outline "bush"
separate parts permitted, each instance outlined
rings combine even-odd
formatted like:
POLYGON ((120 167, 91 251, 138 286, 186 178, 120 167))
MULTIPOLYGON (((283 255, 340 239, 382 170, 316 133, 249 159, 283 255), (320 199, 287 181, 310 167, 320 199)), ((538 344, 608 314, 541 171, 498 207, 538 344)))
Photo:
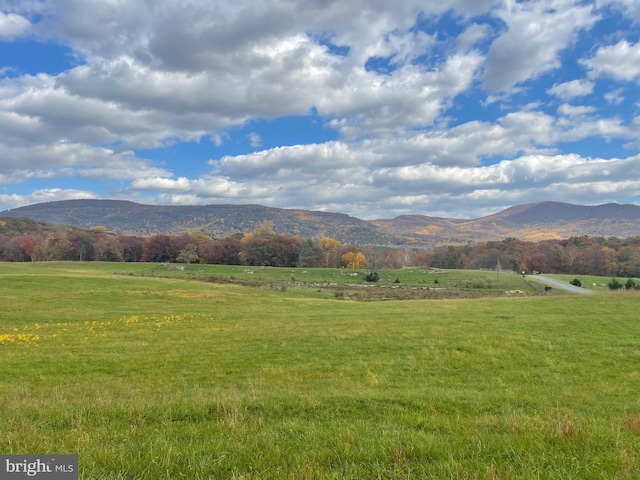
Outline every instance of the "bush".
POLYGON ((636 284, 635 283, 632 279, 628 279, 626 283, 625 284, 625 289, 629 290, 633 290, 636 288, 636 284))
POLYGON ((608 286, 610 290, 619 290, 623 288, 623 284, 614 277, 611 282, 608 283, 608 286))
POLYGON ((377 282, 379 279, 380 278, 378 272, 376 271, 372 272, 370 272, 365 275, 364 279, 368 282, 377 282))
POLYGON ((582 284, 580 280, 576 278, 572 280, 571 279, 570 284, 578 287, 582 287, 582 284))

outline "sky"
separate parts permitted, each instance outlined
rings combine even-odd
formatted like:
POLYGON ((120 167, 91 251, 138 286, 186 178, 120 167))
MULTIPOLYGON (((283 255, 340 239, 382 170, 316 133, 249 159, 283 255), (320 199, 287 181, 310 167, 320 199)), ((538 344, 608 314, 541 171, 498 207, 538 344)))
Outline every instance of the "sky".
POLYGON ((81 198, 125 199, 150 205, 249 204, 345 213, 366 220, 411 214, 474 219, 518 204, 547 201, 592 205, 614 202, 640 205, 640 0, 419 0, 0 0, 0 211, 34 203, 81 198))

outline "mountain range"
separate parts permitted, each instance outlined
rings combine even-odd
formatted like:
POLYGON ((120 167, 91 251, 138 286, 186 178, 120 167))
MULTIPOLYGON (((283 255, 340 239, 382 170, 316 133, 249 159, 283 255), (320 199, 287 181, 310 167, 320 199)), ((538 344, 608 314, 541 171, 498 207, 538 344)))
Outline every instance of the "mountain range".
POLYGON ((215 238, 255 231, 266 222, 279 234, 288 234, 304 238, 332 237, 342 242, 360 245, 434 247, 443 245, 473 243, 504 239, 510 237, 531 241, 567 238, 580 235, 625 237, 640 236, 640 206, 614 203, 594 206, 586 206, 555 202, 541 202, 514 206, 495 214, 475 219, 458 219, 413 215, 405 215, 394 218, 367 221, 339 213, 274 208, 257 205, 222 205, 178 206, 146 205, 122 200, 68 200, 35 204, 0 212, 0 217, 26 218, 43 222, 86 228, 101 226, 114 233, 142 236, 157 234, 178 235, 200 230, 215 238))

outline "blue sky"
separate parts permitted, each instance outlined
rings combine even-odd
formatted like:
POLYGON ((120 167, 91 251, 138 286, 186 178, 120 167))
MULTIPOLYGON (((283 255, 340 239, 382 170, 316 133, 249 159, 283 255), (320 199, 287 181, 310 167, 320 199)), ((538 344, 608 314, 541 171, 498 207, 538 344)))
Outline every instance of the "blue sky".
POLYGON ((388 1, 356 0, 192 0, 0 0, 0 211, 34 203, 77 198, 115 198, 151 204, 255 204, 346 213, 364 219, 391 218, 405 213, 474 219, 517 204, 551 200, 581 204, 640 203, 640 0, 495 0, 388 1))

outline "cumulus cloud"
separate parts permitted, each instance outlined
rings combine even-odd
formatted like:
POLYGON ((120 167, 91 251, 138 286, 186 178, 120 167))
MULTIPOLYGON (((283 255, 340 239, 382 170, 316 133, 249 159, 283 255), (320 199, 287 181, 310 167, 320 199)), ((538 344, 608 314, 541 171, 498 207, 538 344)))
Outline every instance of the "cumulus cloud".
POLYGON ((468 50, 479 42, 488 38, 490 31, 490 27, 486 24, 482 24, 474 23, 468 27, 463 33, 459 35, 456 41, 459 49, 463 51, 468 50))
POLYGON ((482 56, 477 52, 452 56, 443 64, 434 69, 427 71, 417 66, 409 65, 395 71, 391 75, 382 77, 362 69, 355 71, 344 88, 322 98, 317 106, 320 113, 337 117, 329 124, 347 138, 355 138, 368 134, 382 135, 396 133, 398 129, 432 124, 447 106, 450 100, 470 87, 483 60, 482 56))
POLYGON ((30 21, 23 16, 13 13, 6 13, 0 10, 0 40, 10 40, 23 35, 28 31, 31 25, 30 21))
POLYGON ((596 110, 594 107, 588 106, 576 106, 567 104, 563 104, 558 107, 558 113, 563 116, 572 117, 580 116, 592 113, 596 110))
POLYGON ((150 161, 138 158, 130 151, 116 152, 110 149, 62 141, 57 144, 9 147, 0 144, 0 173, 3 177, 3 184, 19 183, 32 178, 45 178, 49 179, 78 176, 100 180, 110 179, 127 180, 151 175, 168 176, 170 172, 152 165, 150 161))
MULTIPOLYGON (((60 73, 25 75, 0 64, 0 160, 1 206, 96 194, 86 189, 43 188, 25 196, 5 189, 20 183, 71 178, 110 182, 110 196, 162 203, 236 202, 340 211, 371 218, 403 213, 452 214, 452 204, 466 216, 500 206, 549 198, 577 201, 586 192, 603 199, 640 193, 620 171, 638 172, 638 157, 630 150, 626 159, 590 159, 588 151, 568 147, 584 140, 613 142, 616 149, 638 149, 640 122, 632 111, 613 108, 634 95, 640 75, 640 52, 636 36, 623 31, 611 32, 614 45, 587 45, 592 27, 614 9, 636 22, 638 0, 561 0, 516 2, 509 0, 445 0, 440 2, 365 0, 345 2, 318 0, 192 0, 187 4, 178 0, 107 2, 100 0, 40 0, 36 2, 5 1, 0 12, 0 42, 24 38, 67 45, 78 62, 60 73), (332 134, 333 141, 298 139, 293 133, 275 148, 263 148, 263 138, 271 145, 291 132, 259 130, 273 119, 311 117, 332 134), (187 171, 169 155, 146 158, 145 150, 170 150, 186 142, 210 144, 213 149, 187 171), (562 68, 563 56, 575 54, 586 78, 562 68), (593 93, 605 90, 604 101, 597 103, 593 93)), ((186 153, 180 153, 180 163, 196 162, 186 153)))
POLYGON ((630 81, 640 81, 640 42, 633 44, 625 40, 623 40, 616 44, 599 48, 593 57, 581 60, 581 62, 589 71, 589 75, 594 78, 601 77, 609 77, 617 80, 630 81))
POLYGON ((592 93, 595 85, 594 82, 583 80, 572 80, 572 81, 556 84, 546 91, 548 94, 556 96, 564 100, 569 100, 578 97, 589 95, 592 93))
POLYGON ((597 0, 596 5, 601 8, 608 7, 616 9, 620 11, 633 21, 637 23, 640 18, 640 1, 636 0, 597 0))
POLYGON ((548 2, 505 2, 503 8, 496 11, 496 15, 504 22, 506 29, 492 44, 487 55, 487 64, 483 79, 483 87, 492 93, 507 89, 527 80, 531 79, 560 66, 559 53, 576 40, 576 35, 580 30, 592 28, 598 18, 591 5, 585 5, 577 1, 555 0, 548 2))
POLYGON ((503 161, 493 165, 468 167, 421 164, 380 168, 370 171, 358 164, 343 167, 333 175, 331 171, 325 176, 313 175, 311 185, 303 166, 285 183, 278 183, 278 170, 273 170, 269 178, 227 178, 219 174, 193 180, 185 178, 136 180, 131 187, 156 193, 166 202, 202 204, 250 199, 263 205, 280 205, 284 202, 291 207, 335 211, 337 206, 348 204, 350 213, 366 219, 384 218, 409 212, 420 212, 450 216, 457 216, 450 206, 452 202, 465 204, 464 211, 483 215, 486 205, 503 206, 552 198, 562 201, 576 202, 576 198, 586 199, 589 193, 612 199, 617 195, 629 195, 637 192, 637 182, 629 180, 629 176, 640 175, 640 155, 622 159, 590 159, 575 155, 550 155, 536 154, 503 161), (381 196, 385 199, 384 207, 378 200, 381 196))
POLYGON ((9 194, 4 194, 0 193, 0 203, 7 206, 8 209, 15 208, 22 206, 38 203, 76 199, 92 199, 97 198, 93 192, 81 190, 71 189, 50 188, 46 189, 36 190, 27 195, 9 194))

